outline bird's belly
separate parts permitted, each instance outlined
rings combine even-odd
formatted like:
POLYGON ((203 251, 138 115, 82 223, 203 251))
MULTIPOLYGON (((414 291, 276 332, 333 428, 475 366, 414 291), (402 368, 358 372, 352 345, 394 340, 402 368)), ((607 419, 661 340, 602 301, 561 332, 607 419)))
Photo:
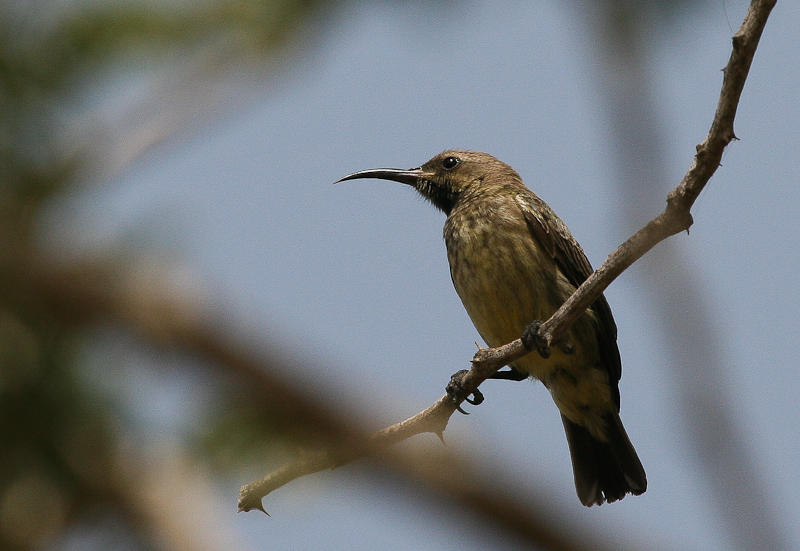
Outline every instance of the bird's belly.
MULTIPOLYGON (((529 324, 536 320, 547 320, 575 289, 561 274, 552 258, 527 233, 514 238, 513 233, 506 232, 502 236, 495 232, 485 240, 474 239, 448 243, 448 255, 454 285, 473 323, 481 336, 490 347, 496 347, 518 339, 529 324)), ((514 368, 543 382, 563 412, 577 421, 580 415, 571 409, 609 400, 606 373, 596 368, 598 353, 594 323, 590 310, 580 318, 569 333, 569 341, 573 349, 569 355, 558 346, 552 348, 552 355, 547 360, 534 351, 513 363, 514 368)))
MULTIPOLYGON (((529 232, 517 236, 512 232, 494 232, 477 235, 473 232, 468 239, 457 235, 447 243, 452 280, 466 310, 477 330, 489 346, 493 347, 508 343, 520 337, 523 331, 533 320, 547 320, 569 295, 569 290, 560 289, 559 275, 554 261, 536 244, 529 232)), ((546 362, 531 360, 524 362, 530 369, 530 374, 538 378, 537 373, 547 369, 546 362)))
MULTIPOLYGON (((482 223, 481 219, 461 220, 461 224, 446 225, 445 238, 453 283, 476 329, 491 348, 517 340, 529 324, 536 320, 547 320, 574 291, 574 287, 560 271, 555 261, 539 244, 526 224, 494 217, 491 224, 482 223)), ((597 322, 590 309, 568 331, 567 346, 556 345, 547 360, 534 351, 511 364, 515 369, 543 382, 550 392, 560 411, 569 419, 601 438, 605 429, 601 416, 613 406, 607 374, 598 364, 597 322)))

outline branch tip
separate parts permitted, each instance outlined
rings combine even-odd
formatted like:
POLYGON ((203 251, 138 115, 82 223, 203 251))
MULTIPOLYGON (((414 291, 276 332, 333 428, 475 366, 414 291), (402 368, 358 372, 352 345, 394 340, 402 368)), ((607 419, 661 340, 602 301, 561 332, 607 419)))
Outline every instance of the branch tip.
POLYGON ((240 491, 240 496, 238 508, 238 512, 248 512, 254 510, 259 510, 268 516, 272 516, 263 508, 262 498, 253 498, 249 485, 245 485, 240 491))

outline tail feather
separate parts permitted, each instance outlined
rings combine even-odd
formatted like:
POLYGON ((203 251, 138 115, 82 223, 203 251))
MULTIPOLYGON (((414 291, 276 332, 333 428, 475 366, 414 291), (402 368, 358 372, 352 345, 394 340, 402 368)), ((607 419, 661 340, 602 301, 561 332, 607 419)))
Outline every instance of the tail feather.
POLYGON ((605 418, 608 429, 608 442, 603 442, 593 437, 587 429, 569 420, 562 415, 562 420, 565 428, 572 460, 576 488, 579 499, 585 506, 600 505, 605 502, 613 502, 622 498, 628 493, 639 495, 645 491, 647 484, 645 472, 637 455, 623 427, 618 414, 610 413, 605 418))

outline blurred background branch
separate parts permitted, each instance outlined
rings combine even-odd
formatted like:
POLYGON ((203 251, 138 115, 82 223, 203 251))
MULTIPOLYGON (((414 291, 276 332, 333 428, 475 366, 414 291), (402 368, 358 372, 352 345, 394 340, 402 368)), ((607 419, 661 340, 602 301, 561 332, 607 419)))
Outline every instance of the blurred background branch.
MULTIPOLYGON (((763 483, 754 463, 754 459, 735 420, 735 400, 723 383, 726 370, 720 344, 714 337, 714 314, 706 292, 694 277, 679 243, 671 239, 656 247, 634 272, 641 281, 650 308, 658 313, 670 369, 675 382, 672 387, 685 419, 685 433, 692 441, 692 446, 701 457, 709 489, 715 495, 710 501, 728 521, 726 525, 736 549, 790 549, 769 509, 763 483)), ((657 114, 651 77, 647 65, 648 45, 641 37, 649 9, 635 2, 616 2, 598 6, 589 26, 595 31, 604 70, 597 74, 603 101, 610 118, 609 133, 614 146, 619 189, 625 214, 624 227, 633 230, 647 220, 640 205, 658 203, 669 178, 662 137, 666 133, 657 114)), ((768 14, 772 6, 760 6, 768 14)))
MULTIPOLYGON (((44 307, 64 325, 104 322, 121 324, 142 339, 159 347, 182 349, 207 362, 227 378, 236 395, 228 399, 239 403, 263 428, 270 438, 300 450, 320 449, 334 456, 373 456, 381 467, 407 478, 416 486, 470 511, 529 544, 552 550, 625 549, 625 545, 584 525, 577 518, 551 512, 552 498, 537 492, 516 496, 512 479, 504 480, 499 466, 468 459, 455 448, 441 449, 439 443, 422 448, 376 449, 369 441, 367 429, 357 420, 364 414, 349 410, 345 397, 338 397, 322 387, 309 391, 297 387, 297 381, 283 381, 279 373, 301 374, 310 369, 289 351, 263 342, 259 353, 248 352, 198 300, 164 271, 164 264, 137 266, 116 262, 103 267, 83 265, 55 271, 49 266, 26 275, 27 293, 41 297, 44 307)), ((156 469, 157 482, 149 483, 151 474, 144 471, 143 458, 114 459, 109 469, 93 472, 95 479, 111 486, 119 498, 146 518, 149 530, 168 530, 170 545, 179 531, 180 509, 194 506, 193 495, 198 489, 195 475, 180 479, 180 471, 187 473, 193 468, 172 449, 156 469), (154 507, 165 510, 166 517, 150 510, 154 507)), ((194 535, 186 545, 203 541, 194 535)), ((265 434, 252 436, 259 442, 265 434)))

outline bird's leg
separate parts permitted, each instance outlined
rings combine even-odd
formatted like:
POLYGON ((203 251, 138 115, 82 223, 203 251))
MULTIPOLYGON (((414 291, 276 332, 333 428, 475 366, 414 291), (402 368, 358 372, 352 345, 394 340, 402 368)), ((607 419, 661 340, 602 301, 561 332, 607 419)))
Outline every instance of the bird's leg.
POLYGON ((464 389, 461 383, 468 370, 460 370, 451 376, 451 380, 446 387, 446 392, 448 396, 456 405, 458 411, 465 415, 469 414, 460 407, 461 399, 473 405, 480 405, 484 400, 484 395, 477 389, 471 394, 475 398, 470 399, 468 394, 464 389))
POLYGON ((573 343, 571 338, 567 335, 560 340, 557 344, 557 347, 564 353, 569 355, 574 354, 575 350, 573 343))
POLYGON ((518 381, 522 381, 527 379, 529 376, 521 372, 510 366, 509 370, 498 371, 489 377, 491 379, 503 380, 518 381))
POLYGON ((545 359, 549 358, 551 354, 551 350, 545 338, 541 335, 540 330, 542 324, 542 320, 535 320, 526 327, 522 334, 521 339, 526 348, 532 351, 537 350, 541 357, 545 359))

